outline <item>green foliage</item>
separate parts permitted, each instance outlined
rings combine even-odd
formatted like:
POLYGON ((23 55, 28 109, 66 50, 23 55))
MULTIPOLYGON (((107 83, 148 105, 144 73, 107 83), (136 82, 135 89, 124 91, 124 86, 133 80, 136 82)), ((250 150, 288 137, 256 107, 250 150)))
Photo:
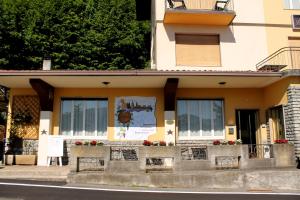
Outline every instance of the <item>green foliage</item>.
POLYGON ((76 69, 80 70, 109 69, 137 69, 147 67, 149 59, 150 41, 150 25, 149 21, 135 21, 135 0, 0 0, 0 68, 5 69, 40 69, 42 64, 42 60, 45 55, 51 56, 53 69, 76 69))

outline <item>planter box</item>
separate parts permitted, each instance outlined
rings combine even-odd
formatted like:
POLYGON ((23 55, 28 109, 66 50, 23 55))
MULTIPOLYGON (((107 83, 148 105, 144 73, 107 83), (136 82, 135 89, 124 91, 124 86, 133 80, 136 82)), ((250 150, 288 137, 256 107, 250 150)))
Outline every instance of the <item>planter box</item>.
POLYGON ((15 155, 15 164, 18 165, 36 165, 36 155, 15 155))
POLYGON ((296 164, 295 160, 294 145, 292 144, 274 144, 273 147, 273 151, 276 167, 288 167, 293 166, 293 168, 296 164))
MULTIPOLYGON (((81 159, 89 161, 88 160, 90 159, 91 162, 93 162, 97 159, 103 161, 104 163, 102 168, 105 170, 110 159, 110 147, 108 146, 91 146, 79 145, 77 146, 72 146, 71 149, 71 171, 75 171, 76 172, 80 171, 80 161, 81 159)), ((90 166, 86 166, 87 168, 90 166)))

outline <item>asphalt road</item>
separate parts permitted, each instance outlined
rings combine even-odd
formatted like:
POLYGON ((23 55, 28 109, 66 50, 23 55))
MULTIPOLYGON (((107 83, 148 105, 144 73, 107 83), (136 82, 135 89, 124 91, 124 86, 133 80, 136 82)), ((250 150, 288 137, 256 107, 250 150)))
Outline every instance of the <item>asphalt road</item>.
POLYGON ((274 200, 299 200, 300 196, 294 195, 265 194, 219 194, 207 193, 203 194, 173 193, 166 193, 138 192, 130 191, 132 192, 118 191, 105 191, 89 189, 77 188, 77 189, 64 186, 64 183, 30 182, 19 181, 17 182, 24 185, 4 184, 2 180, 0 182, 0 200, 51 200, 55 199, 66 200, 83 200, 87 199, 114 200, 274 200), (29 183, 34 185, 25 185, 29 183))

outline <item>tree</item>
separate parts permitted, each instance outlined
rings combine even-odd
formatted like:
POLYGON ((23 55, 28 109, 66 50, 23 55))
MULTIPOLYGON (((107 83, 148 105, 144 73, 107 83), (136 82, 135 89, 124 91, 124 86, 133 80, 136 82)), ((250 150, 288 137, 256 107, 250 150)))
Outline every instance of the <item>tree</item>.
POLYGON ((53 69, 123 69, 138 69, 147 67, 149 65, 150 37, 150 21, 139 21, 135 20, 135 0, 0 0, 0 68, 5 69, 37 69, 41 68, 41 64, 44 56, 51 56, 53 69))

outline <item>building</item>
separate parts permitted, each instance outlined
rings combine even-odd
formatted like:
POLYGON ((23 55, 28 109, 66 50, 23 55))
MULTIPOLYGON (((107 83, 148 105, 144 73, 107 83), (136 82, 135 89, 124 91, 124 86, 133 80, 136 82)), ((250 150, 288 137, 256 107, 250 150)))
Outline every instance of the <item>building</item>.
MULTIPOLYGON (((254 153, 257 144, 271 144, 278 139, 286 139, 295 143, 296 155, 300 156, 300 128, 299 124, 300 114, 299 108, 300 102, 300 52, 300 36, 299 29, 300 1, 284 0, 233 0, 229 1, 219 0, 152 0, 152 23, 151 70, 117 71, 53 71, 49 70, 25 71, 0 71, 0 85, 10 88, 9 112, 30 115, 31 121, 29 125, 22 127, 25 131, 23 137, 29 142, 32 149, 38 145, 38 165, 45 165, 47 160, 45 135, 60 135, 65 138, 67 146, 78 140, 96 140, 116 144, 142 144, 143 140, 164 141, 168 144, 211 144, 215 140, 242 140, 244 144, 250 144, 250 153, 254 153)), ((12 120, 8 120, 7 132, 9 132, 12 120)))

